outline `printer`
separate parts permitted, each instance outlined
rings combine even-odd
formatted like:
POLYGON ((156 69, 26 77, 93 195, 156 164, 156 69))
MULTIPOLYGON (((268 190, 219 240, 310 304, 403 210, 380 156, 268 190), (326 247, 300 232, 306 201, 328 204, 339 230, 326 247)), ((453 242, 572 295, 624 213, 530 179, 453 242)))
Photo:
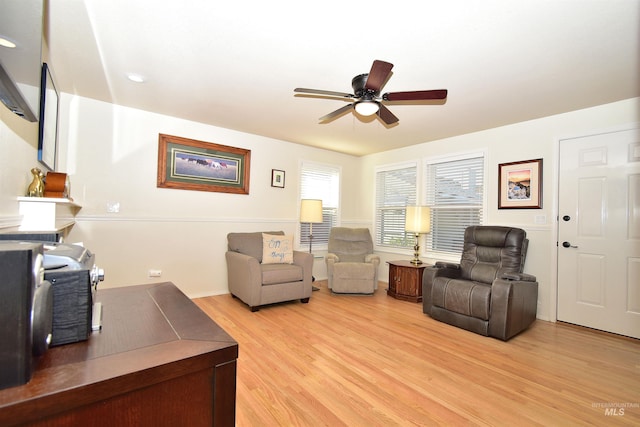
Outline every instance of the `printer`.
POLYGON ((98 283, 104 279, 104 271, 95 265, 95 255, 81 245, 61 243, 54 243, 44 242, 44 279, 51 283, 53 292, 53 321, 51 346, 66 344, 86 340, 93 329, 98 329, 101 317, 101 307, 98 303, 94 308, 94 301, 98 283))

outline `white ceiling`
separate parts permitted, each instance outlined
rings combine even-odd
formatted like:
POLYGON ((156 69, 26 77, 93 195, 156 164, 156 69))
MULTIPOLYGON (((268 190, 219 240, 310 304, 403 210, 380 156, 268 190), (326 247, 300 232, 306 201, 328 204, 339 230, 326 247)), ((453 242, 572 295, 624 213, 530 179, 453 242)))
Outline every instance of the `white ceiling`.
POLYGON ((310 3, 298 0, 192 0, 183 2, 163 0, 48 0, 49 15, 45 30, 54 76, 61 91, 235 130, 356 155, 364 155, 640 96, 640 0, 512 0, 368 1, 328 0, 310 3), (394 63, 393 74, 382 92, 437 89, 450 90, 445 105, 385 104, 400 120, 398 125, 386 127, 378 118, 360 118, 351 112, 323 125, 317 119, 346 104, 343 100, 294 96, 293 88, 302 87, 352 93, 351 78, 369 71, 374 58, 394 63), (144 84, 132 83, 124 74, 137 73, 147 78, 144 84))

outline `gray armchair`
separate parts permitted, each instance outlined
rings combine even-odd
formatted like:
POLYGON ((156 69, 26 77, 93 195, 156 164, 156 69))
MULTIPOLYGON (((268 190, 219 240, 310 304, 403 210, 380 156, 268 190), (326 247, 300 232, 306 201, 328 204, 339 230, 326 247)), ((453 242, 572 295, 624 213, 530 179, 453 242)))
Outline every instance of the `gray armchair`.
POLYGON ((537 307, 538 284, 534 276, 523 273, 528 243, 525 231, 518 228, 491 226, 471 226, 465 230, 463 251, 460 264, 437 262, 434 267, 426 268, 423 275, 423 312, 435 319, 476 333, 501 339, 505 341, 527 328, 536 319, 537 307))
POLYGON ((362 228, 335 227, 331 229, 328 244, 328 252, 326 260, 328 279, 328 288, 335 293, 364 294, 373 294, 378 286, 378 269, 380 262, 380 258, 373 254, 373 242, 368 229, 362 228))
MULTIPOLYGON (((263 237, 261 231, 251 233, 231 233, 227 234, 228 248, 226 254, 228 285, 230 293, 244 302, 255 312, 263 305, 299 299, 304 303, 308 303, 312 292, 312 277, 313 257, 309 252, 293 251, 293 263, 279 263, 269 264, 263 263, 263 237)), ((264 232, 273 235, 285 235, 282 231, 264 232)))

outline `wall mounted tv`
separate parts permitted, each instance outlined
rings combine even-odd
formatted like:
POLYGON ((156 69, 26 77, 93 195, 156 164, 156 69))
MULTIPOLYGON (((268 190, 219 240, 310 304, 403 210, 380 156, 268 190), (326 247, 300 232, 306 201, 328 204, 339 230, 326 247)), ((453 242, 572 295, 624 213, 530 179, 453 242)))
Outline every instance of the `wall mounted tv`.
POLYGON ((1 0, 0 23, 0 101, 16 114, 32 122, 37 121, 39 116, 40 88, 42 57, 43 0, 1 0))

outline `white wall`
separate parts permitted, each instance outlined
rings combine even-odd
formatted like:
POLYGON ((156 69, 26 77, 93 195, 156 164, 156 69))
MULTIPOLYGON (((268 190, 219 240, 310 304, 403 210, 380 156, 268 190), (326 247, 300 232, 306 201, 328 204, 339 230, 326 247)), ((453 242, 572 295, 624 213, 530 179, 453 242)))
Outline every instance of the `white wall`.
MULTIPOLYGON (((485 213, 485 224, 515 226, 525 229, 530 240, 525 272, 536 275, 539 283, 538 318, 555 321, 556 301, 556 252, 557 166, 558 141, 564 138, 593 134, 630 127, 640 120, 640 97, 619 102, 474 133, 367 156, 362 159, 362 185, 373 181, 376 167, 380 165, 470 151, 485 150, 487 156, 486 191, 488 208, 485 213), (543 158, 543 209, 516 209, 498 210, 497 203, 498 164, 539 158, 543 158), (544 216, 547 221, 543 224, 535 223, 535 216, 544 216)), ((398 259, 398 253, 381 253, 384 268, 380 273, 381 277, 388 278, 387 260, 398 259)), ((362 204, 372 211, 374 204, 374 192, 363 192, 362 204)), ((427 253, 423 259, 428 262, 435 262, 427 253)), ((412 256, 408 251, 404 258, 412 256)))
POLYGON ((37 160, 38 124, 28 122, 9 111, 4 105, 0 104, 0 227, 7 227, 19 224, 17 196, 24 196, 32 179, 31 168, 38 167, 44 170, 37 160))
MULTIPOLYGON (((172 280, 191 297, 227 292, 225 263, 226 235, 229 231, 279 229, 296 234, 299 165, 303 159, 342 166, 343 175, 341 198, 342 225, 373 227, 375 167, 379 165, 480 149, 487 151, 487 223, 519 226, 526 229, 531 242, 525 271, 537 276, 540 284, 538 317, 555 320, 555 233, 558 141, 563 138, 598 133, 626 127, 640 120, 640 97, 615 103, 358 158, 234 131, 62 94, 59 170, 71 174, 72 197, 82 206, 69 240, 80 241, 96 253, 98 264, 106 270, 105 288, 158 281, 147 277, 149 268, 164 271, 160 280, 172 280), (164 189, 156 188, 158 133, 163 133, 243 148, 251 150, 250 195, 243 195, 164 189), (497 210, 497 164, 502 163, 543 157, 543 208, 539 210, 497 210), (271 169, 286 170, 286 189, 270 188, 271 169), (107 202, 120 202, 120 212, 116 214, 106 212, 107 202), (546 217, 545 224, 534 223, 534 216, 546 217)), ((17 220, 18 207, 14 197, 23 194, 30 180, 29 168, 39 165, 36 160, 37 128, 8 113, 0 113, 0 148, 4 154, 0 161, 0 226, 6 226, 17 220)), ((411 253, 384 253, 380 279, 388 279, 386 260, 411 257, 411 253)), ((314 275, 319 278, 327 277, 323 260, 316 259, 314 275)))
MULTIPOLYGON (((60 134, 62 157, 59 169, 71 176, 71 195, 82 207, 67 241, 81 242, 96 254, 97 264, 106 270, 106 279, 101 287, 108 287, 171 280, 190 297, 224 293, 228 292, 225 257, 227 232, 239 231, 283 230, 289 234, 297 234, 299 166, 302 159, 341 166, 344 184, 356 181, 360 175, 358 158, 337 153, 238 132, 74 96, 62 94, 61 117, 65 118, 60 134), (249 195, 157 188, 158 137, 162 133, 251 150, 249 195), (278 169, 286 172, 284 189, 271 187, 271 169, 278 169), (107 203, 119 203, 120 213, 107 213, 107 203), (162 278, 148 278, 149 269, 162 270, 162 278)), ((359 195, 352 185, 344 185, 342 191, 342 214, 344 219, 354 218, 356 204, 348 202, 359 195)), ((317 278, 326 277, 323 260, 317 258, 314 271, 317 278)))

